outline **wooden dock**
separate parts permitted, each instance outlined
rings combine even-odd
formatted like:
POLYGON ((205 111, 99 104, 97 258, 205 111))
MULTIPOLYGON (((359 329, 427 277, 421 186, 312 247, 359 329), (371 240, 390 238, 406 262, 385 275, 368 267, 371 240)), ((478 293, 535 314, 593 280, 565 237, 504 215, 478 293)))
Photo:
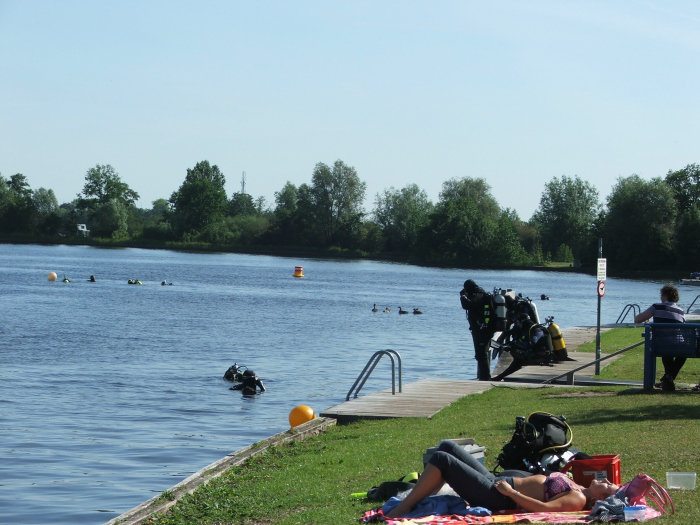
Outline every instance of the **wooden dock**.
MULTIPOLYGON (((361 396, 325 410, 320 416, 336 419, 341 425, 358 419, 382 419, 408 417, 430 418, 448 405, 468 395, 484 392, 496 386, 517 383, 519 387, 541 387, 543 382, 571 371, 578 367, 595 361, 595 353, 583 353, 570 350, 595 339, 596 328, 574 327, 566 330, 565 335, 569 357, 575 360, 552 364, 554 366, 527 366, 500 382, 493 382, 470 380, 456 380, 427 378, 411 383, 403 385, 403 392, 392 395, 390 388, 377 392, 361 396)), ((617 384, 637 387, 637 382, 622 382, 593 380, 595 366, 593 365, 575 374, 576 385, 595 384, 606 385, 617 384)), ((496 370, 505 368, 511 359, 508 353, 507 358, 497 364, 496 370)), ((566 385, 566 376, 556 382, 555 386, 566 385)), ((601 362, 602 368, 617 358, 601 362)))

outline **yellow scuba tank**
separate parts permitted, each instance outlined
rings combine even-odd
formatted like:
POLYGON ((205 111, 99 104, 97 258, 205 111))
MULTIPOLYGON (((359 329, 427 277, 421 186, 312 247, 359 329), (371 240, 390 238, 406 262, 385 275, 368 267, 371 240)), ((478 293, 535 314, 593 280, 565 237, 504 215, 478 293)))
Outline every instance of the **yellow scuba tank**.
POLYGON ((550 334, 552 340, 552 344, 554 351, 554 356, 555 360, 559 361, 563 361, 570 360, 566 347, 563 335, 560 329, 556 324, 552 322, 547 328, 550 334))
POLYGON ((555 351, 560 350, 565 350, 566 348, 565 342, 563 338, 563 335, 559 327, 555 323, 551 323, 548 327, 552 340, 552 343, 555 351))

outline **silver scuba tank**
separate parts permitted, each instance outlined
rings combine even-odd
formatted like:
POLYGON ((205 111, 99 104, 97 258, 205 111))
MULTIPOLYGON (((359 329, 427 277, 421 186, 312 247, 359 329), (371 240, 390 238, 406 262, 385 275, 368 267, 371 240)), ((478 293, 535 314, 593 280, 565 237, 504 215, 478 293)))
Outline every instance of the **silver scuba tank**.
POLYGON ((496 319, 496 331, 504 331, 508 328, 507 323, 507 310, 505 296, 499 293, 494 295, 493 300, 496 319))

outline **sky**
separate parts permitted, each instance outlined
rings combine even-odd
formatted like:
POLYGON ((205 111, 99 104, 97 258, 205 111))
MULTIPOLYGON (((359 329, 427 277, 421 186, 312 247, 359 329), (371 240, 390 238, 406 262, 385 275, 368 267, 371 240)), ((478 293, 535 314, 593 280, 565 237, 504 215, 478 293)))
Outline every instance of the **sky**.
POLYGON ((264 1, 63 1, 0 0, 0 173, 7 178, 16 173, 25 174, 32 189, 53 188, 60 203, 70 201, 82 190, 87 170, 98 164, 111 164, 124 182, 140 194, 139 207, 150 208, 153 200, 167 198, 183 183, 187 169, 206 159, 225 174, 227 195, 241 190, 242 173, 246 174, 245 192, 274 204, 274 194, 287 183, 310 183, 314 165, 341 160, 354 167, 367 186, 366 211, 372 211, 377 193, 415 183, 436 203, 444 182, 452 178, 485 178, 501 207, 514 209, 526 221, 538 207, 545 185, 555 177, 577 176, 595 186, 603 202, 618 178, 636 174, 647 180, 700 161, 700 3, 689 1, 500 0, 478 1, 264 1))

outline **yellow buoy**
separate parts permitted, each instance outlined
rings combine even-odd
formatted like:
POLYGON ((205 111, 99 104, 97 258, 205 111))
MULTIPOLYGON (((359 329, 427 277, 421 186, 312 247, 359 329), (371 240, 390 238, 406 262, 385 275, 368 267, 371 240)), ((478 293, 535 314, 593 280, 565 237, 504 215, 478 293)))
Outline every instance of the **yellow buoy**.
POLYGON ((302 278, 304 277, 303 272, 303 267, 301 266, 295 266, 294 277, 302 278))
POLYGON ((304 405, 300 405, 291 410, 289 417, 289 422, 292 428, 308 422, 316 418, 316 416, 312 408, 308 406, 304 405))
POLYGON ((56 281, 57 277, 57 274, 54 272, 49 272, 47 277, 48 279, 48 281, 52 282, 56 281))

